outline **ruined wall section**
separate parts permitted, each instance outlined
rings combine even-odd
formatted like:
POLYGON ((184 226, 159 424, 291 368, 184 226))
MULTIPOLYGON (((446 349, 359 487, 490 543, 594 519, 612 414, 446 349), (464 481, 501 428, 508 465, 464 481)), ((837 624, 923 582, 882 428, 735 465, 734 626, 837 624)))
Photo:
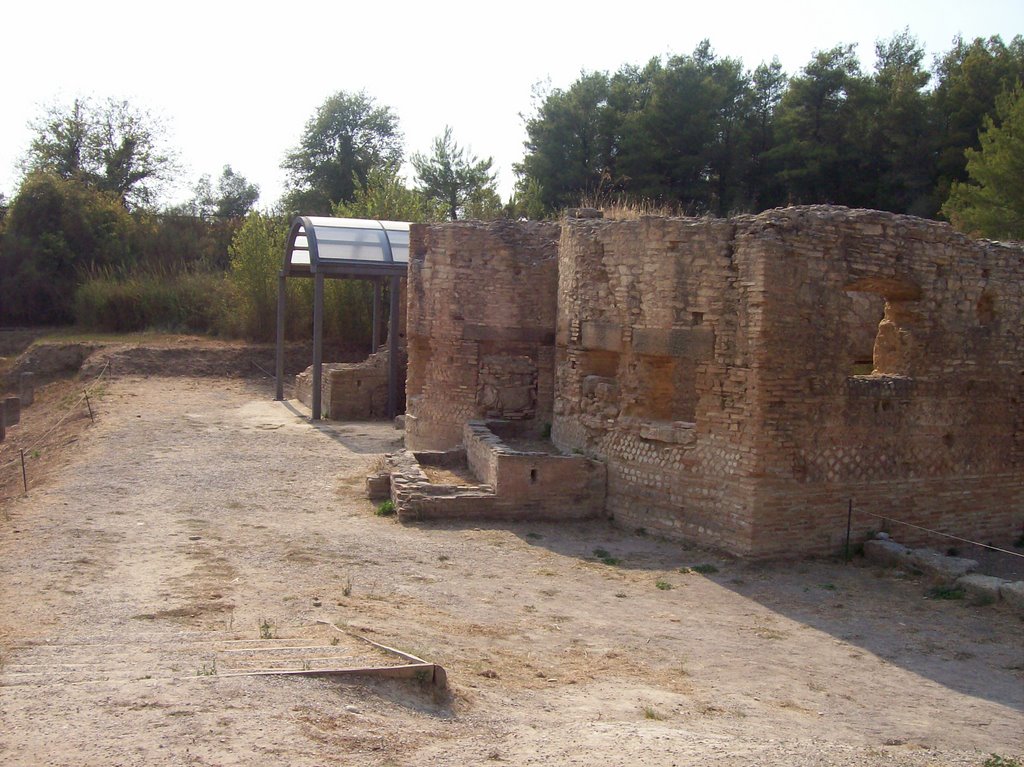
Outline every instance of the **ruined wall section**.
POLYGON ((461 444, 463 424, 476 418, 500 418, 530 422, 540 430, 551 421, 554 369, 554 333, 556 312, 559 224, 504 222, 460 222, 442 225, 412 225, 410 234, 406 445, 414 450, 445 450, 461 444))
MULTIPOLYGON (((369 420, 386 418, 388 414, 389 349, 383 345, 378 352, 357 363, 325 363, 322 370, 321 399, 322 412, 329 420, 369 420)), ((311 366, 296 376, 295 397, 308 407, 312 408, 312 392, 313 370, 311 366)), ((404 408, 405 354, 401 347, 398 369, 397 408, 400 412, 404 408)))
MULTIPOLYGON (((845 533, 845 511, 850 498, 857 508, 975 539, 1009 541, 1024 521, 1024 331, 1024 255, 1020 249, 971 240, 936 222, 870 211, 814 207, 772 211, 736 222, 736 257, 764 263, 764 323, 751 362, 759 373, 753 428, 758 486, 754 512, 757 554, 789 551, 797 539, 805 551, 835 551, 845 533), (864 334, 875 334, 870 364, 863 362, 864 334), (875 318, 865 317, 865 297, 874 302, 875 318)), ((855 515, 856 534, 885 526, 880 520, 855 515)), ((925 535, 903 526, 891 527, 904 540, 926 542, 925 535)))
POLYGON ((758 263, 740 262, 732 254, 733 222, 716 220, 644 218, 637 221, 568 220, 561 241, 555 413, 551 438, 563 449, 577 450, 608 462, 607 510, 618 523, 678 537, 692 537, 739 552, 751 548, 754 457, 750 392, 754 385, 750 361, 751 336, 760 326, 758 263))

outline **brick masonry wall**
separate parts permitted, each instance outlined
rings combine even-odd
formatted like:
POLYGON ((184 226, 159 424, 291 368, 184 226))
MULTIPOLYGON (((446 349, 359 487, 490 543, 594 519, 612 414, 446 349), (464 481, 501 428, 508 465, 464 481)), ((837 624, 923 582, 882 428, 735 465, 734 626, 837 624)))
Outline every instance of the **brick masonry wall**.
MULTIPOLYGON (((760 479, 755 511, 755 549, 766 554, 783 551, 797 538, 805 550, 833 551, 844 536, 846 501, 884 515, 966 537, 1009 542, 1024 526, 1024 333, 1024 262, 1020 249, 968 239, 941 223, 870 211, 817 207, 768 212, 737 223, 735 251, 764 263, 764 312, 768 318, 753 359, 759 372, 755 398, 755 443, 760 479), (852 365, 858 355, 856 299, 871 294, 884 311, 875 318, 874 375, 857 375, 852 365)), ((913 542, 926 542, 924 534, 896 524, 891 532, 913 542)), ((882 521, 856 515, 858 533, 882 528, 882 521)))
POLYGON ((758 301, 747 297, 757 286, 759 264, 738 260, 731 249, 735 226, 731 221, 649 218, 624 222, 569 220, 560 245, 559 306, 556 363, 556 402, 552 437, 557 444, 605 460, 608 467, 607 512, 621 524, 680 538, 694 538, 732 550, 747 551, 752 547, 754 484, 749 478, 756 460, 749 426, 752 416, 748 394, 754 376, 749 364, 751 337, 759 328, 758 301))
MULTIPOLYGON (((606 512, 623 525, 707 543, 744 555, 835 552, 845 534, 846 505, 968 537, 1008 542, 1024 524, 1024 259, 1021 248, 970 240, 943 224, 884 213, 820 206, 777 210, 725 220, 647 218, 620 222, 575 218, 556 224, 461 224, 413 227, 409 301, 409 443, 412 448, 446 449, 459 443, 465 421, 503 416, 552 425, 552 438, 559 447, 603 460, 607 467, 606 512)), ((886 526, 862 512, 855 517, 855 536, 886 526)), ((923 535, 893 525, 890 530, 909 542, 925 542, 923 535)))
POLYGON ((606 468, 603 463, 577 455, 560 455, 544 452, 523 451, 509 446, 482 421, 471 421, 465 425, 464 434, 468 465, 479 479, 493 488, 497 497, 495 502, 496 508, 515 512, 528 507, 538 516, 546 515, 552 520, 600 516, 605 505, 606 468))
MULTIPOLYGON (((324 417, 335 420, 369 420, 387 417, 388 392, 389 350, 385 345, 381 350, 359 363, 325 363, 322 370, 321 401, 324 417)), ((295 398, 312 408, 312 365, 296 376, 295 398)), ((400 346, 398 373, 398 411, 402 410, 404 391, 401 382, 405 380, 406 357, 400 346)))
POLYGON ((411 229, 408 317, 409 363, 407 385, 406 445, 411 449, 448 449, 461 443, 463 423, 476 418, 495 417, 550 422, 553 402, 553 356, 557 282, 557 249, 560 227, 555 223, 461 222, 442 225, 414 225, 411 229))

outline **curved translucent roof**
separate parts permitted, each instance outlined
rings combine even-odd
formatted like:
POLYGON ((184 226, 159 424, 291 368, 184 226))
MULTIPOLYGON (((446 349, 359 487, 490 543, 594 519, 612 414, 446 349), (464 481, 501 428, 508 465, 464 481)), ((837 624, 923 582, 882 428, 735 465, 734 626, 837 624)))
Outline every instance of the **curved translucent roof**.
POLYGON ((321 217, 297 217, 293 221, 286 247, 284 267, 286 273, 294 275, 311 274, 320 271, 324 273, 362 275, 405 274, 409 259, 409 222, 403 222, 321 217))

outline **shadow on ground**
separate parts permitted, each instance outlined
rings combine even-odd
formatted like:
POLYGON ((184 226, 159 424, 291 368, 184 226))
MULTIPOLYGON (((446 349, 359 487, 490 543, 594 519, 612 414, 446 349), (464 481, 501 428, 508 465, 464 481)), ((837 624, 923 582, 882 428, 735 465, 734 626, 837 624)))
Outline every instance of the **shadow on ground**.
POLYGON ((666 541, 639 531, 621 531, 602 519, 590 522, 561 524, 497 522, 413 523, 428 528, 458 530, 487 529, 508 531, 532 546, 540 546, 556 554, 611 567, 650 572, 652 576, 705 578, 718 586, 781 615, 860 648, 892 664, 961 693, 1024 711, 1024 625, 1020 617, 998 606, 975 606, 963 601, 930 597, 928 585, 918 577, 869 565, 859 557, 848 563, 838 560, 820 559, 785 562, 746 562, 699 547, 666 541))

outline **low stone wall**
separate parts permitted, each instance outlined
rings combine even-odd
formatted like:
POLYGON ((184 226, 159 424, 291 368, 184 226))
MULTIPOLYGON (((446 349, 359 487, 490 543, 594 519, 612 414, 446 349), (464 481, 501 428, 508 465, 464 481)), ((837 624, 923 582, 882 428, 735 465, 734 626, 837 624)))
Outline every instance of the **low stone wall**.
POLYGON ((403 451, 390 457, 391 495, 400 519, 404 521, 468 518, 480 519, 491 518, 522 520, 559 521, 591 518, 602 514, 604 506, 605 471, 603 464, 580 456, 553 455, 547 452, 521 452, 509 447, 482 422, 469 422, 464 429, 465 450, 422 452, 403 451), (421 467, 428 465, 451 467, 456 460, 469 467, 481 483, 477 485, 432 484, 421 467))
POLYGON ((1000 604, 1024 616, 1024 581, 1014 581, 974 572, 979 566, 974 560, 953 556, 944 556, 935 550, 924 548, 912 548, 891 540, 885 533, 877 538, 867 540, 863 547, 865 559, 879 565, 921 574, 929 584, 946 591, 951 596, 964 597, 974 605, 1000 604))
MULTIPOLYGON (((324 417, 333 420, 362 420, 386 418, 388 399, 388 370, 389 352, 385 348, 359 363, 328 363, 323 365, 321 389, 321 404, 324 417)), ((296 376, 296 398, 308 406, 312 407, 312 365, 296 376)), ((404 358, 399 361, 399 382, 404 381, 404 358)), ((400 382, 398 410, 402 410, 401 396, 403 388, 400 382)))
POLYGON ((470 486, 448 485, 435 485, 429 481, 414 453, 404 450, 388 457, 388 467, 391 477, 390 483, 391 497, 400 520, 404 522, 437 519, 454 519, 466 517, 489 517, 494 515, 495 496, 492 488, 486 485, 470 486))
POLYGON ((527 507, 539 514, 549 514, 552 519, 587 518, 599 516, 604 512, 606 473, 604 464, 578 455, 555 455, 549 452, 533 451, 525 452, 511 448, 482 421, 472 421, 466 424, 463 437, 469 466, 475 475, 494 488, 500 505, 508 506, 510 513, 519 507, 527 507))

